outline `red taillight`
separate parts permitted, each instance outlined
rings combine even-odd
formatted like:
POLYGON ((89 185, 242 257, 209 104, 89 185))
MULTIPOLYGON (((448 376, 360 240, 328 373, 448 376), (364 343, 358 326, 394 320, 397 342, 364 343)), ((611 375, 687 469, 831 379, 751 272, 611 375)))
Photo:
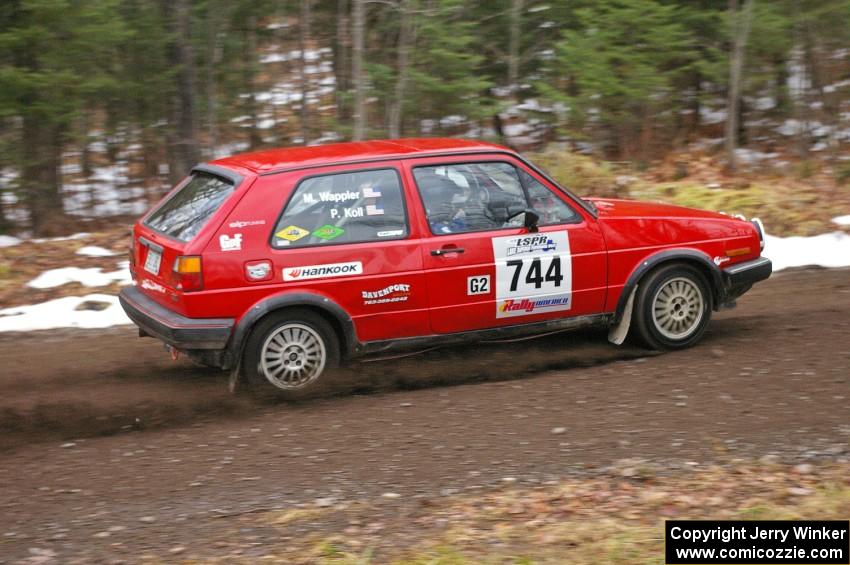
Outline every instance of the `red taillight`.
POLYGON ((185 292, 202 290, 203 286, 201 256, 178 256, 175 260, 173 269, 175 277, 175 285, 177 289, 185 292))

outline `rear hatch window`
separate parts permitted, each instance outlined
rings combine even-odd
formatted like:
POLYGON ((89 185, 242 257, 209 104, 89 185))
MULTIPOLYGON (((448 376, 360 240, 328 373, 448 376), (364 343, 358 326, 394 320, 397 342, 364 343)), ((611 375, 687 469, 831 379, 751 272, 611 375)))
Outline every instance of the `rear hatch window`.
POLYGON ((196 171, 179 190, 157 208, 145 222, 147 226, 156 231, 182 242, 187 242, 192 240, 235 188, 233 182, 218 176, 206 172, 196 171))

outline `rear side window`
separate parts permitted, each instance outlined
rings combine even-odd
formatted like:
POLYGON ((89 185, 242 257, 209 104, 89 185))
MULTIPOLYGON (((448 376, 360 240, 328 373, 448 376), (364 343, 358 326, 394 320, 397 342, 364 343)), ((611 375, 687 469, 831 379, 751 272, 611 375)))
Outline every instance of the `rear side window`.
POLYGON ((204 172, 195 172, 187 183, 175 194, 161 205, 145 222, 147 226, 161 233, 183 242, 188 242, 199 232, 224 201, 234 190, 234 184, 226 179, 204 172))
POLYGON ((381 169, 309 177, 299 183, 275 227, 272 243, 274 247, 279 248, 389 240, 407 237, 407 221, 400 179, 395 169, 381 169))

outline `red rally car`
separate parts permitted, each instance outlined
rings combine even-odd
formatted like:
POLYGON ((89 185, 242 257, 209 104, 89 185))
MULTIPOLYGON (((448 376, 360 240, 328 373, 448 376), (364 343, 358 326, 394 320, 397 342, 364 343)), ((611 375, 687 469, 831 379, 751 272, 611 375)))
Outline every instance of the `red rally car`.
POLYGON ((486 142, 433 138, 375 141, 269 150, 233 156, 199 165, 134 227, 130 268, 136 284, 121 291, 120 302, 143 336, 151 336, 203 363, 229 370, 234 377, 294 396, 314 388, 325 370, 353 357, 439 345, 594 326, 608 327, 610 341, 620 344, 628 334, 652 349, 680 349, 694 344, 703 335, 713 310, 729 304, 772 271, 771 260, 760 256, 764 241, 760 222, 665 204, 577 197, 513 151, 486 142))

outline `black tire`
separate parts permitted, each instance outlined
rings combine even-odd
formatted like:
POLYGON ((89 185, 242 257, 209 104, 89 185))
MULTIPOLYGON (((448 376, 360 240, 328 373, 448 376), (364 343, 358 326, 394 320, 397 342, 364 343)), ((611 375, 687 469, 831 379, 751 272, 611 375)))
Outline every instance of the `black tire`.
POLYGON ((287 399, 300 399, 314 396, 327 389, 328 373, 339 365, 340 359, 339 339, 332 327, 321 315, 306 309, 292 308, 273 313, 261 320, 253 329, 245 347, 242 368, 244 380, 252 392, 260 396, 270 396, 287 399), (295 377, 297 371, 308 366, 316 349, 310 346, 314 341, 319 343, 318 354, 324 358, 316 375, 306 370, 304 380, 295 377), (296 344, 296 340, 286 337, 297 335, 308 344, 296 344), (290 386, 284 386, 287 377, 292 377, 290 386), (265 366, 263 362, 264 348, 267 352, 265 366), (271 376, 267 374, 278 370, 282 372, 271 376), (280 353, 275 352, 274 347, 280 348, 280 353), (285 351, 292 351, 284 356, 285 351))
POLYGON ((690 347, 699 341, 707 328, 713 308, 713 295, 704 275, 697 268, 681 263, 674 263, 657 268, 644 277, 640 282, 633 309, 632 327, 634 336, 642 345, 655 350, 675 350, 690 347))

